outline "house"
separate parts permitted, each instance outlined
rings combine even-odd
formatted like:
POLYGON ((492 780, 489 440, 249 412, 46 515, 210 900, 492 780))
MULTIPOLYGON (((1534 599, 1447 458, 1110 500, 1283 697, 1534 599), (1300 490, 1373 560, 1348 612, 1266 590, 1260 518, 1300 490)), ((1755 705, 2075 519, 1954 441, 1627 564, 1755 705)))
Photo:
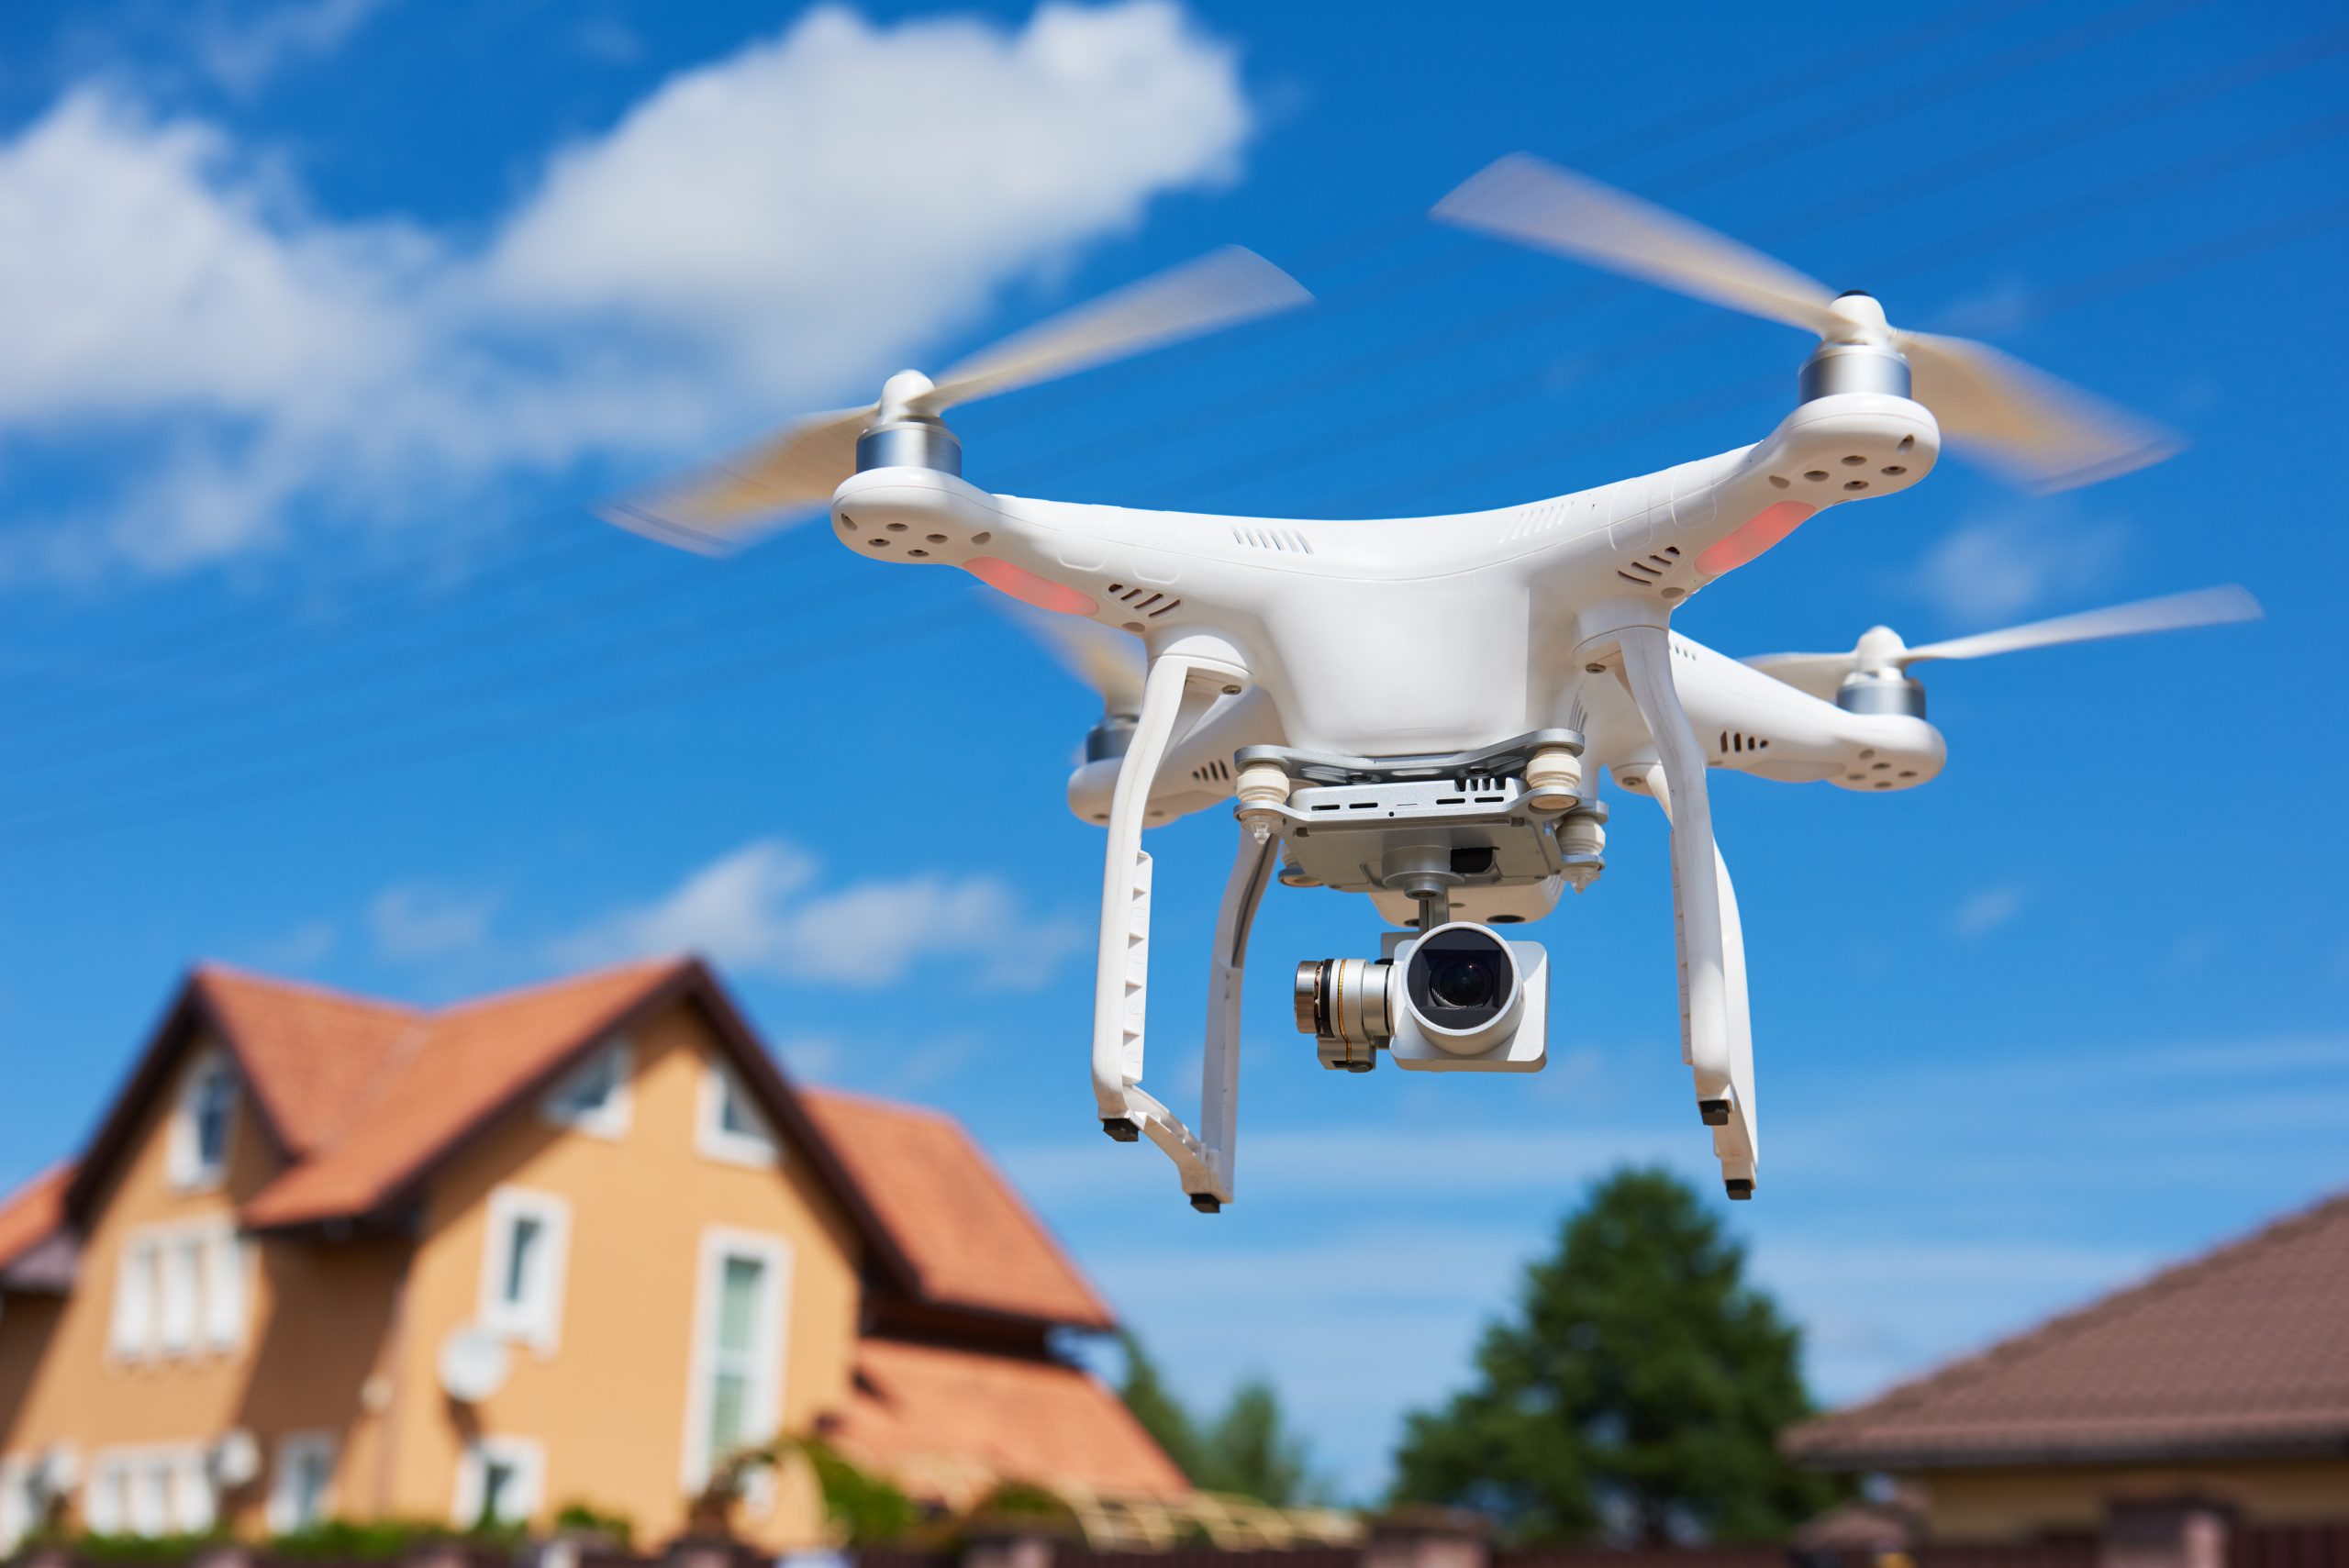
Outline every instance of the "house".
POLYGON ((1785 1440, 1790 1453, 1818 1467, 1895 1476, 1934 1540, 2012 1541, 2099 1531, 2108 1540, 2170 1536, 2180 1561, 2198 1530, 2349 1522, 2349 1192, 1865 1402, 1794 1428, 1785 1440))
MULTIPOLYGON (((206 966, 188 978, 81 1155, 0 1203, 0 1551, 45 1518, 106 1533, 287 1532, 328 1518, 546 1522, 572 1502, 629 1518, 642 1540, 667 1539, 727 1454, 782 1431, 825 1430, 849 1456, 950 1501, 1012 1478, 1104 1498, 1179 1499, 1186 1481, 1108 1390, 1057 1353, 1063 1334, 1111 1329, 1110 1309, 959 1126, 937 1113, 790 1084, 705 967, 684 960, 622 967, 435 1011, 206 966)), ((740 1534, 775 1550, 819 1539, 820 1504, 803 1469, 751 1485, 734 1514, 740 1534)))

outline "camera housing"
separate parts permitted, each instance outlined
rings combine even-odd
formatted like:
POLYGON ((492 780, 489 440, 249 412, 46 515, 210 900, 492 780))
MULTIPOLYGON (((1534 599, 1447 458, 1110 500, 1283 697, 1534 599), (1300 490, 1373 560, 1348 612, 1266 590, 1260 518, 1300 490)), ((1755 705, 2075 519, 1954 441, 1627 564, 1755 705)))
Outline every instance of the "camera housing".
POLYGON ((1547 957, 1539 942, 1508 940, 1480 923, 1457 920, 1425 933, 1389 933, 1384 959, 1308 962, 1297 968, 1295 998, 1297 1029, 1316 1036, 1324 1066, 1367 1072, 1383 1048, 1406 1070, 1534 1072, 1546 1063, 1547 957))

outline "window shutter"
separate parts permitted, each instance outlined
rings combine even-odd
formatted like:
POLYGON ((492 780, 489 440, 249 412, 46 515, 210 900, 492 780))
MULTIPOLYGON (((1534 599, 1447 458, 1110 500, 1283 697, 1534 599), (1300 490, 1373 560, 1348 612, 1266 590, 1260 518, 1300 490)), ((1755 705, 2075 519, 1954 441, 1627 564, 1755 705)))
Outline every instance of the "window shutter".
POLYGON ((240 1342, 244 1332, 245 1290, 250 1244, 229 1230, 223 1229, 207 1236, 205 1250, 204 1313, 206 1343, 217 1349, 232 1349, 240 1342))
POLYGON ((112 1349, 119 1355, 139 1355, 149 1349, 153 1322, 154 1244, 147 1240, 127 1243, 122 1250, 117 1274, 111 1338, 112 1349))

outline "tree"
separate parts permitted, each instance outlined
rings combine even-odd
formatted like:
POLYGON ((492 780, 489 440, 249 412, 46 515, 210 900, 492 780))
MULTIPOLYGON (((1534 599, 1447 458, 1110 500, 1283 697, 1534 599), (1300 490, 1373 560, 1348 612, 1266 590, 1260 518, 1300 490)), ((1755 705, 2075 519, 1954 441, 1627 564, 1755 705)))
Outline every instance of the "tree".
POLYGON ((1275 1390, 1268 1382, 1256 1378, 1240 1385, 1223 1414, 1208 1430, 1194 1483, 1205 1490, 1234 1493, 1280 1507, 1303 1502, 1310 1485, 1304 1440, 1286 1429, 1275 1390))
POLYGON ((1130 1411, 1196 1486, 1208 1491, 1233 1493, 1281 1507, 1306 1501, 1315 1491, 1304 1440, 1287 1427, 1273 1386, 1262 1378, 1242 1383, 1221 1415, 1203 1427, 1174 1396, 1157 1366, 1130 1331, 1120 1331, 1126 1369, 1119 1393, 1130 1411))
POLYGON ((1198 1432, 1190 1417, 1168 1387, 1162 1373, 1139 1340, 1129 1329, 1119 1330, 1126 1372, 1119 1393, 1128 1408, 1186 1476, 1197 1485, 1202 1469, 1202 1449, 1198 1432))
POLYGON ((1662 1169, 1624 1169, 1603 1180, 1564 1226, 1557 1253, 1529 1267, 1516 1315, 1487 1326, 1475 1357, 1476 1380, 1440 1410, 1412 1413, 1396 1459, 1396 1499, 1471 1507, 1493 1515, 1510 1536, 1524 1541, 1607 1540, 1647 1544, 1683 1540, 1772 1540, 1833 1499, 1833 1486, 1785 1462, 1774 1445, 1777 1431, 1811 1410, 1798 1371, 1799 1334, 1767 1296, 1744 1282, 1744 1254, 1687 1184, 1662 1169))

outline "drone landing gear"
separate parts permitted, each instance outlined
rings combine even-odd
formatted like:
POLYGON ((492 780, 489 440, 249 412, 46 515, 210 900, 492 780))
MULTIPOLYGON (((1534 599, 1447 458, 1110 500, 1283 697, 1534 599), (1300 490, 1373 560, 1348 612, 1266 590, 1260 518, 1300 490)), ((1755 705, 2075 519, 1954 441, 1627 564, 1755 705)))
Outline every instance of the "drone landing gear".
POLYGON ((1727 1193, 1734 1200, 1752 1197, 1758 1158, 1758 1118, 1742 927, 1730 875, 1713 837, 1705 768, 1673 681, 1668 634, 1660 627, 1628 627, 1618 633, 1626 680, 1655 749, 1658 761, 1618 769, 1625 783, 1653 794, 1671 822, 1671 856, 1678 951, 1684 1059, 1691 1067, 1701 1119, 1710 1128, 1727 1193))
POLYGON ((1145 1136, 1175 1162, 1184 1189, 1196 1209, 1217 1213, 1232 1196, 1241 981, 1249 931, 1275 863, 1275 848, 1242 830, 1218 924, 1210 983, 1199 1134, 1140 1086, 1144 1060, 1151 857, 1140 848, 1144 817, 1155 776, 1174 738, 1195 723, 1218 696, 1238 690, 1245 673, 1223 661, 1168 652, 1153 662, 1111 802, 1092 1051, 1093 1084, 1105 1134, 1116 1140, 1133 1143, 1145 1136))

